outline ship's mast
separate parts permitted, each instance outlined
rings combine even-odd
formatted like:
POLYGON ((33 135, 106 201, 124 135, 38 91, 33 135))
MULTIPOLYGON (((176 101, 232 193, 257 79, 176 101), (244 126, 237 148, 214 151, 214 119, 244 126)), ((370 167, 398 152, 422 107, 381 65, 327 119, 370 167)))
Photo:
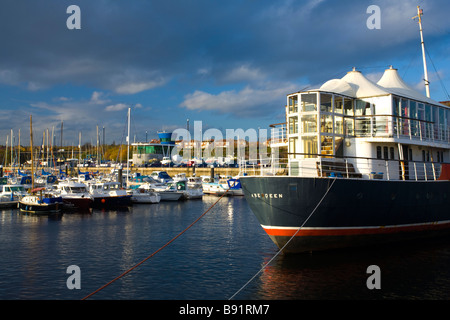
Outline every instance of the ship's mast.
POLYGON ((417 11, 418 15, 414 17, 413 18, 413 19, 418 18, 418 20, 420 31, 421 43, 423 59, 424 71, 424 79, 425 83, 426 95, 428 97, 430 97, 429 85, 427 67, 426 62, 425 49, 423 37, 423 33, 421 19, 421 15, 423 15, 423 11, 418 5, 417 7, 417 11))

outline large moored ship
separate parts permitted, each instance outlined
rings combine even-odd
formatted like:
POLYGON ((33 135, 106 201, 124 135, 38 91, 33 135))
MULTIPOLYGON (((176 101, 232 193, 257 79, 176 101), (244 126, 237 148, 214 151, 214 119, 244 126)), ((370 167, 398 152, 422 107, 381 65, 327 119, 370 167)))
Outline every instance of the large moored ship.
POLYGON ((288 158, 285 175, 279 174, 241 177, 241 183, 250 207, 269 236, 285 252, 300 252, 378 243, 436 235, 450 231, 450 107, 418 92, 403 81, 394 67, 388 67, 378 82, 372 82, 356 69, 351 70, 343 78, 326 81, 319 89, 287 94, 286 119, 288 158))

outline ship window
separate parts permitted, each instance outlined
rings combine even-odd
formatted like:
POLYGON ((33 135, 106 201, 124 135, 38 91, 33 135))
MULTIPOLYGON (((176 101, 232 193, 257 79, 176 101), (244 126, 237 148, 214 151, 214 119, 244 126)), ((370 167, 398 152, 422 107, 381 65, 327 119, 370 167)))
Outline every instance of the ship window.
POLYGON ((342 134, 344 133, 343 126, 343 117, 339 116, 335 116, 335 134, 342 134))
POLYGON ((296 117, 293 117, 289 118, 289 133, 293 134, 294 133, 298 133, 298 118, 296 117))
MULTIPOLYGON (((289 152, 295 154, 296 152, 296 147, 298 139, 299 138, 293 137, 295 138, 289 138, 289 152)), ((295 155, 294 156, 295 158, 295 155)))
POLYGON ((418 117, 417 113, 416 102, 414 101, 410 101, 410 115, 409 113, 410 118, 412 118, 417 119, 418 117))
POLYGON ((409 100, 405 99, 401 99, 401 116, 404 117, 409 117, 409 112, 408 108, 409 100))
POLYGON ((335 101, 334 108, 335 106, 334 112, 342 114, 343 112, 343 97, 337 96, 334 97, 335 101))
POLYGON ((431 122, 433 120, 432 117, 432 110, 431 106, 427 104, 425 107, 425 114, 426 120, 431 122))
POLYGON ((362 100, 356 100, 355 113, 355 115, 369 115, 371 114, 370 109, 370 103, 362 100))
POLYGON ((392 160, 395 159, 394 147, 390 147, 390 157, 392 160))
POLYGON ((399 114, 400 104, 400 99, 397 97, 393 97, 393 112, 394 116, 398 116, 400 113, 399 114))
POLYGON ((440 134, 439 138, 440 140, 444 140, 445 138, 445 122, 446 124, 445 117, 445 110, 442 108, 438 108, 439 110, 439 134, 440 134))
POLYGON ((323 113, 320 117, 321 132, 328 133, 333 133, 333 116, 324 114, 323 113))
POLYGON ((383 148, 383 156, 385 160, 388 160, 389 158, 388 152, 388 148, 389 147, 385 146, 383 148))
POLYGON ((328 94, 320 94, 320 111, 325 112, 332 112, 332 95, 328 94))
POLYGON ((345 115, 349 115, 353 116, 354 112, 353 111, 353 103, 352 99, 346 98, 344 98, 344 113, 345 115))
POLYGON ((418 103, 417 116, 417 118, 421 120, 425 120, 425 112, 424 105, 422 103, 418 103))
POLYGON ((422 150, 422 161, 425 162, 426 160, 425 150, 422 150))
POLYGON ((317 111, 317 95, 314 93, 310 93, 312 94, 301 94, 301 101, 302 111, 304 112, 313 111, 317 111))
POLYGON ((354 119, 352 118, 345 117, 344 120, 345 130, 345 134, 350 136, 354 135, 354 119))
POLYGON ((297 95, 293 96, 290 96, 289 99, 289 113, 296 112, 298 111, 298 99, 297 95))
POLYGON ((382 150, 381 146, 377 146, 376 148, 377 156, 376 155, 377 159, 382 159, 382 150))
POLYGON ((318 150, 317 136, 304 136, 302 137, 303 145, 303 153, 304 153, 308 154, 303 157, 307 158, 312 158, 316 157, 318 150))
POLYGON ((302 132, 305 133, 312 133, 317 132, 317 116, 314 114, 310 115, 303 115, 301 119, 302 125, 302 132))

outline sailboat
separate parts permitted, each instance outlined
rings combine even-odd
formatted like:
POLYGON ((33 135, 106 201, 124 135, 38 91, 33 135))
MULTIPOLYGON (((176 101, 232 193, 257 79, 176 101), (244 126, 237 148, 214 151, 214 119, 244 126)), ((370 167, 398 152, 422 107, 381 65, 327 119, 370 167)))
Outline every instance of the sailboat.
POLYGON ((30 190, 30 194, 25 196, 20 199, 18 205, 19 209, 23 212, 41 215, 47 215, 60 213, 63 203, 62 196, 56 196, 48 191, 43 187, 38 188, 34 188, 34 171, 33 148, 32 118, 30 114, 30 136, 31 158, 31 177, 32 186, 30 190))

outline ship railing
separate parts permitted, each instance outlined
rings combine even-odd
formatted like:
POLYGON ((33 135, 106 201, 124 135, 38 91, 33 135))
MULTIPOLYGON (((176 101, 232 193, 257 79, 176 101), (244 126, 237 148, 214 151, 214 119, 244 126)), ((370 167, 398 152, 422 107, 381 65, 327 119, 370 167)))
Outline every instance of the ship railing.
POLYGON ((260 176, 279 175, 288 175, 289 171, 289 159, 287 158, 272 157, 268 158, 261 158, 256 159, 244 159, 238 160, 238 165, 240 169, 239 175, 256 175, 260 176))
POLYGON ((325 156, 317 154, 291 153, 288 155, 300 156, 304 157, 300 159, 276 158, 268 158, 263 161, 259 159, 248 160, 240 163, 241 174, 263 176, 284 175, 310 177, 325 178, 340 178, 389 180, 428 181, 438 180, 441 176, 443 163, 450 167, 450 164, 439 162, 390 159, 369 158, 365 157, 340 157, 329 155, 325 156))
POLYGON ((270 125, 271 131, 271 135, 270 144, 273 148, 279 145, 283 145, 287 144, 287 131, 286 122, 282 123, 272 124, 270 125))
POLYGON ((446 143, 450 143, 450 127, 444 124, 440 124, 430 121, 413 118, 390 115, 364 115, 364 116, 355 116, 355 125, 354 132, 352 132, 351 128, 346 127, 346 133, 349 135, 353 135, 356 137, 386 137, 405 138, 410 140, 427 141, 446 143))

